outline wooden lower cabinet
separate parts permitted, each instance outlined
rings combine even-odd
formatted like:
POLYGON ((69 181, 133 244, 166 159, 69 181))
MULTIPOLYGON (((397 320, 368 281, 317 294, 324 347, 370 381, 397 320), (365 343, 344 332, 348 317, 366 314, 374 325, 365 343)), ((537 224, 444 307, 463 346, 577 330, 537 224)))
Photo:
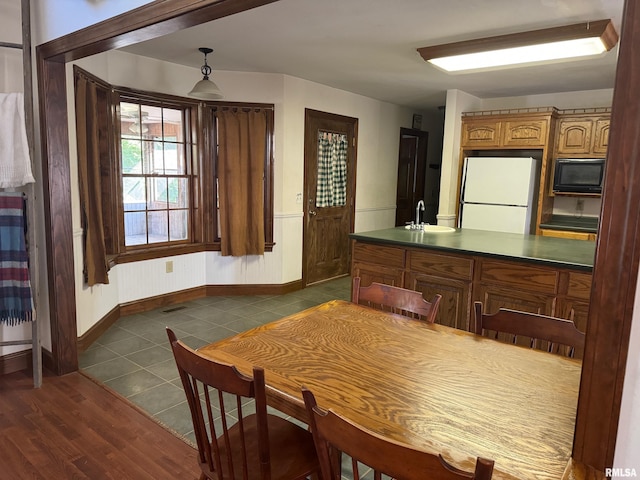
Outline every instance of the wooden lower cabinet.
POLYGON ((436 323, 464 330, 469 330, 469 314, 471 306, 471 282, 420 273, 408 272, 405 278, 405 288, 422 292, 425 299, 430 300, 438 293, 442 296, 436 319, 436 323))
POLYGON ((505 260, 482 256, 418 248, 400 247, 354 242, 353 253, 352 276, 360 276, 364 286, 374 281, 420 291, 429 300, 439 293, 442 297, 436 322, 445 325, 465 330, 470 330, 473 312, 472 304, 475 300, 483 302, 485 313, 495 313, 500 307, 573 319, 578 329, 585 332, 591 288, 591 273, 535 263, 505 260))

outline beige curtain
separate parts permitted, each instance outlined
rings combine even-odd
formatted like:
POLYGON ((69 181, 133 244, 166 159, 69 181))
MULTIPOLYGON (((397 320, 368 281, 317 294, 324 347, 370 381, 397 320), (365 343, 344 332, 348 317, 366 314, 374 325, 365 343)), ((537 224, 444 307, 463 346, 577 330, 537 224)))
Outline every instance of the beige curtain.
POLYGON ((96 85, 80 75, 76 83, 76 118, 81 214, 82 227, 84 231, 83 244, 84 255, 83 268, 85 279, 89 286, 109 283, 108 274, 109 268, 106 256, 102 210, 99 141, 98 114, 96 85))
POLYGON ((227 256, 260 255, 264 253, 265 240, 264 231, 264 171, 266 147, 267 112, 261 109, 245 109, 229 108, 216 111, 218 123, 218 164, 221 248, 222 255, 227 256))

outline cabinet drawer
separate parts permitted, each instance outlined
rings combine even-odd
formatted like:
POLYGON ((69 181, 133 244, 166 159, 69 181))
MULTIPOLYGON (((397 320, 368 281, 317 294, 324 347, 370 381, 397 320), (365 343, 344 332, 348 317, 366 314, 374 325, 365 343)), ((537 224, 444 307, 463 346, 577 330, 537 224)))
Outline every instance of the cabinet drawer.
POLYGON ((451 278, 471 280, 473 269, 473 259, 469 258, 447 255, 440 255, 431 253, 415 251, 409 251, 409 270, 413 272, 418 272, 425 273, 436 276, 451 278))
POLYGON ((553 293, 557 292, 559 272, 530 265, 507 263, 488 261, 482 261, 480 268, 480 282, 484 284, 491 284, 522 288, 523 290, 547 293, 553 293))
POLYGON ((579 299, 590 300, 592 279, 592 275, 574 272, 570 272, 569 276, 567 296, 579 299))
POLYGON ((353 261, 371 264, 376 264, 399 268, 404 268, 405 262, 405 250, 400 248, 382 246, 378 245, 355 242, 353 250, 353 261))
POLYGON ((567 238, 581 240, 586 240, 595 241, 596 237, 595 233, 580 232, 574 231, 555 230, 541 229, 539 233, 543 236, 547 236, 561 238, 567 238))

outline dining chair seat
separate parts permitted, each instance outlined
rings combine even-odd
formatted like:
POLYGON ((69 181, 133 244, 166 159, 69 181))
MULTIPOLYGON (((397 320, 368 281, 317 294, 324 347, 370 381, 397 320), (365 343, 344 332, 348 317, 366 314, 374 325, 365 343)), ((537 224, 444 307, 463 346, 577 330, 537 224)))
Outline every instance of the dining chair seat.
POLYGON ((198 451, 199 462, 202 473, 200 480, 300 480, 319 473, 319 464, 312 436, 307 430, 277 415, 267 413, 265 377, 263 368, 253 367, 253 377, 242 374, 234 366, 212 360, 203 356, 178 340, 172 330, 167 327, 167 333, 190 409, 198 451))
POLYGON ((412 318, 418 318, 426 321, 434 324, 438 311, 441 295, 436 294, 430 302, 426 300, 421 292, 375 282, 368 286, 361 286, 361 277, 354 277, 352 283, 352 302, 358 304, 369 306, 373 308, 403 315, 412 318))

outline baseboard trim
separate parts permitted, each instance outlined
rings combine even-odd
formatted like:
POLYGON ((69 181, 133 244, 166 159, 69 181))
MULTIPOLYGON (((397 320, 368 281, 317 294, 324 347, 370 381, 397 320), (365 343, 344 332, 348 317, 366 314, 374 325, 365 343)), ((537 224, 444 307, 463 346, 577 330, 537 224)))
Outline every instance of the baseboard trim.
POLYGON ((209 296, 259 295, 281 295, 302 289, 302 279, 288 283, 276 285, 263 284, 255 285, 207 285, 147 298, 122 304, 115 307, 84 334, 77 339, 78 353, 84 352, 121 317, 153 310, 162 307, 174 305, 209 296))
MULTIPOLYGON (((207 285, 133 301, 118 305, 111 310, 77 340, 78 353, 84 352, 121 317, 138 313, 143 313, 160 307, 173 305, 208 296, 261 295, 280 295, 293 292, 303 288, 302 279, 283 284, 221 285, 207 285)), ((12 373, 32 368, 32 350, 25 350, 0 357, 0 375, 12 373)), ((51 353, 43 349, 43 368, 47 368, 53 371, 53 358, 51 353)))
MULTIPOLYGON (((27 370, 31 371, 33 366, 32 359, 32 350, 31 349, 0 356, 0 375, 4 375, 14 373, 18 371, 27 370)), ((53 359, 52 354, 48 350, 42 349, 42 363, 43 369, 47 369, 53 371, 53 359)))

